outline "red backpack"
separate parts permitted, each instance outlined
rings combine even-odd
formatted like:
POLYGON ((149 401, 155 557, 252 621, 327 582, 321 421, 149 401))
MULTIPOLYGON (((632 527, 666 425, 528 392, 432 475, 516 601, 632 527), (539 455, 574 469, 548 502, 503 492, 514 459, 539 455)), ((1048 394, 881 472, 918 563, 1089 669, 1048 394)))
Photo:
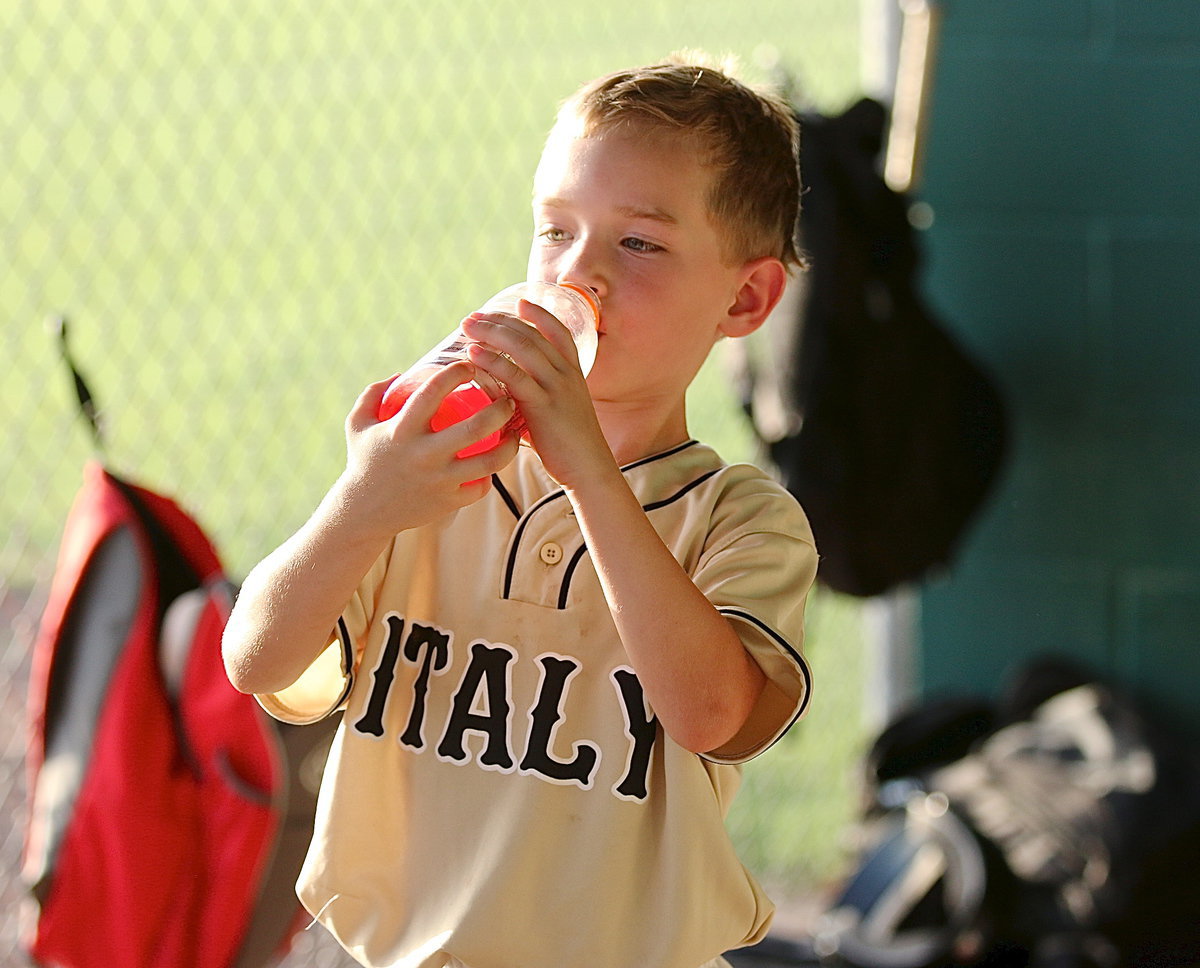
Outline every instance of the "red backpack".
MULTIPOLYGON (((262 964, 286 946, 302 915, 293 887, 298 863, 287 837, 290 760, 282 737, 252 699, 233 690, 223 669, 219 643, 233 597, 215 550, 194 520, 169 499, 123 480, 91 461, 66 523, 56 571, 34 649, 30 683, 29 806, 24 872, 35 906, 25 946, 36 963, 71 968, 225 968, 262 964)), ((301 797, 291 811, 312 808, 301 797)))

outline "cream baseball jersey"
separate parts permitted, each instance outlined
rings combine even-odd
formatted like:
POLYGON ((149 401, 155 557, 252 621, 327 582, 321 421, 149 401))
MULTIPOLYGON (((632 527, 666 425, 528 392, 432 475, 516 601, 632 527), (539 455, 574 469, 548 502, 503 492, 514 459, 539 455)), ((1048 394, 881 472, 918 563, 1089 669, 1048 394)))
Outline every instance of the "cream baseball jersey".
POLYGON ((803 609, 818 561, 807 522, 795 499, 755 467, 724 464, 709 447, 692 441, 622 469, 652 524, 700 589, 732 624, 769 681, 745 728, 725 747, 702 758, 677 745, 661 729, 619 639, 567 497, 545 473, 532 450, 524 446, 485 498, 438 523, 399 535, 367 574, 339 622, 338 639, 293 688, 259 699, 272 714, 293 722, 313 721, 341 705, 345 713, 325 771, 314 838, 297 887, 304 904, 364 965, 440 968, 456 960, 473 968, 693 968, 764 935, 774 908, 736 855, 723 824, 745 761, 774 743, 805 710, 810 692, 809 670, 801 654, 803 609))

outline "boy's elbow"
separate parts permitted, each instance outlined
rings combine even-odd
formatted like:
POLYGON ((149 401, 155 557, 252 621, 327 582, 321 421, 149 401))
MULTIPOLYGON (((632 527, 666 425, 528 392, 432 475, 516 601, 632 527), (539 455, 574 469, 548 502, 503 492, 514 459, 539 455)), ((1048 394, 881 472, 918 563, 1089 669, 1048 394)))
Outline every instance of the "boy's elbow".
POLYGON ((291 684, 276 676, 270 676, 256 667, 253 662, 226 656, 224 661, 226 675, 229 681, 238 692, 250 695, 261 695, 279 692, 291 684))
POLYGON ((703 755, 720 748, 728 740, 716 738, 717 734, 709 730, 691 730, 679 735, 672 735, 677 744, 687 751, 697 755, 703 755))
POLYGON ((668 731, 675 743, 692 753, 700 755, 712 752, 724 746, 735 737, 745 724, 748 714, 728 707, 709 708, 701 714, 689 716, 668 731))
POLYGON ((223 665, 228 680, 237 691, 246 694, 259 694, 275 691, 277 687, 273 683, 266 681, 265 674, 260 657, 262 653, 257 644, 240 633, 236 623, 232 622, 225 629, 221 644, 223 665))
POLYGON ((235 689, 242 693, 251 694, 257 691, 254 680, 252 664, 238 644, 227 632, 222 641, 222 657, 226 676, 235 689))
POLYGON ((712 753, 730 743, 745 727, 764 688, 765 677, 758 673, 745 680, 744 688, 719 691, 708 696, 708 702, 694 702, 669 732, 676 743, 691 752, 698 754, 712 753))
POLYGON ((226 676, 234 688, 243 694, 260 695, 278 693, 293 686, 319 654, 329 639, 318 638, 312 640, 318 644, 308 648, 284 648, 285 643, 275 638, 269 638, 254 625, 247 628, 232 620, 227 626, 222 638, 222 658, 226 676))
POLYGON ((236 666, 226 663, 225 669, 228 680, 237 691, 244 694, 252 695, 259 692, 252 680, 246 676, 244 672, 236 666))
POLYGON ((671 734, 676 744, 689 752, 699 755, 708 754, 723 747, 736 733, 709 729, 698 728, 690 730, 676 731, 671 734))

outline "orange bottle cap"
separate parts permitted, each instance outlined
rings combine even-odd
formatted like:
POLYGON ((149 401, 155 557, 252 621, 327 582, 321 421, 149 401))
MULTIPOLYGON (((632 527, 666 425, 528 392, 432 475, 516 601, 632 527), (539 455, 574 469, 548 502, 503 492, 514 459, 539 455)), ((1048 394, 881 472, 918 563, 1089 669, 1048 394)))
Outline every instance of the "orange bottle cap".
POLYGON ((588 304, 592 311, 596 325, 598 326, 600 318, 601 307, 598 295, 590 289, 571 282, 565 282, 560 284, 564 288, 571 290, 581 295, 588 304))

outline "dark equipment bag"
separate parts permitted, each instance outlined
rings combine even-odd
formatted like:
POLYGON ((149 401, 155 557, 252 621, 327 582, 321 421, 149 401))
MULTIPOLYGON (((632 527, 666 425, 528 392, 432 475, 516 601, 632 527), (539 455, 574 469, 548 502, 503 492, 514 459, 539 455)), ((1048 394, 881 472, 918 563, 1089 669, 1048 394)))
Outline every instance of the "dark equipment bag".
POLYGON ((812 266, 792 280, 786 300, 751 346, 730 347, 743 355, 740 365, 741 398, 769 459, 809 516, 821 557, 818 578, 831 589, 857 596, 876 596, 948 562, 999 473, 1006 447, 1006 411, 996 386, 978 363, 941 326, 918 292, 919 248, 908 216, 909 200, 890 189, 877 171, 886 115, 880 103, 865 98, 837 117, 800 114, 803 197, 798 236, 812 266), (770 350, 754 349, 769 340, 770 350))
POLYGON ((866 760, 866 798, 855 867, 815 932, 814 946, 829 962, 861 968, 923 968, 941 965, 985 965, 1002 968, 1163 968, 1200 962, 1200 934, 1194 923, 1200 900, 1193 875, 1200 858, 1200 763, 1187 744, 1156 722, 1129 694, 1092 676, 1072 662, 1047 658, 1027 666, 998 703, 957 696, 933 700, 895 719, 878 737, 866 760))

